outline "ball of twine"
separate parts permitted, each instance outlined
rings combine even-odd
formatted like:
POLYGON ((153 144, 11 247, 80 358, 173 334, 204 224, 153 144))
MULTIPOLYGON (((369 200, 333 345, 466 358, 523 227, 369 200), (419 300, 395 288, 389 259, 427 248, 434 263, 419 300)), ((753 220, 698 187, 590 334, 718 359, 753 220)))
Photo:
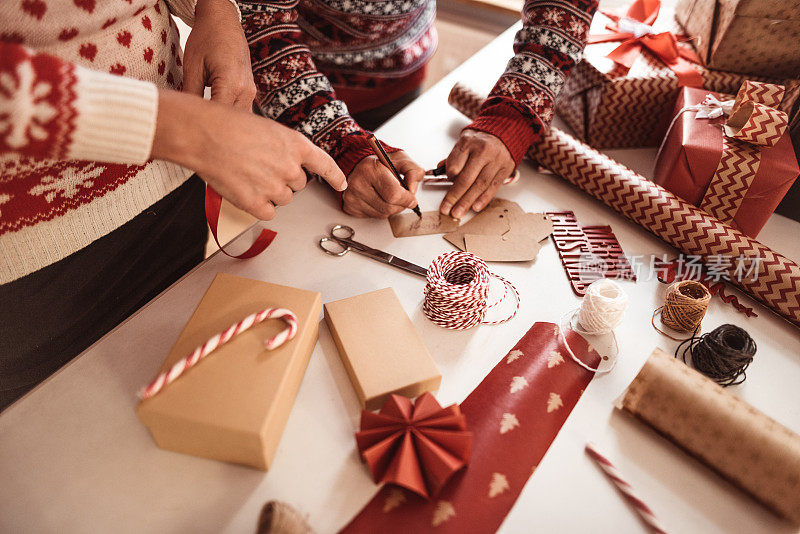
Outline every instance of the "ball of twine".
MULTIPOLYGON (((563 318, 559 326, 559 333, 568 353, 575 363, 592 372, 599 373, 608 373, 616 366, 619 350, 614 330, 623 320, 628 300, 628 296, 620 286, 612 280, 603 278, 595 281, 587 289, 578 311, 570 312, 569 325, 573 331, 586 335, 597 335, 612 334, 614 343, 614 352, 608 365, 595 368, 588 366, 575 355, 568 343, 562 326, 563 318)), ((610 358, 604 356, 603 361, 610 358)))
POLYGON ((611 332, 622 322, 627 305, 628 297, 619 285, 610 279, 601 279, 594 282, 588 287, 577 316, 578 323, 585 333, 591 335, 599 335, 611 332))
POLYGON ((501 277, 490 272, 485 262, 475 255, 466 252, 455 251, 444 254, 433 260, 428 270, 423 311, 432 322, 445 328, 461 330, 481 324, 498 324, 509 320, 515 316, 519 306, 519 295, 515 287, 509 282, 501 277), (503 319, 492 321, 484 320, 487 311, 504 300, 510 290, 516 300, 516 306, 512 313, 503 319), (488 304, 490 277, 496 277, 505 284, 505 294, 493 304, 488 304))
POLYGON ((692 366, 699 371, 724 387, 741 383, 746 379, 745 370, 753 360, 756 349, 756 343, 744 329, 731 324, 724 324, 705 334, 684 340, 676 349, 676 357, 683 347, 682 360, 687 363, 687 352, 690 358, 692 366))
POLYGON ((697 330, 708 308, 711 296, 707 288, 700 282, 692 280, 685 280, 673 283, 667 289, 664 305, 656 310, 653 316, 660 311, 662 324, 678 332, 693 332, 697 330))

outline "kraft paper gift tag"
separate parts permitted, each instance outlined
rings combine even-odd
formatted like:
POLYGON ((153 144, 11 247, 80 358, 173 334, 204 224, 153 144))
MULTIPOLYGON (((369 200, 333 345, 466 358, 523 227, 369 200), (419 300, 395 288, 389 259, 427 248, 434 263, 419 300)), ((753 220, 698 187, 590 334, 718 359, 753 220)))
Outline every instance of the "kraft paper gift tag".
POLYGON ((468 251, 487 261, 507 262, 528 261, 535 259, 541 246, 537 240, 525 235, 517 235, 512 237, 468 234, 463 237, 468 251))
POLYGON ((486 261, 529 261, 535 259, 541 246, 539 242, 551 234, 553 229, 552 222, 543 214, 525 213, 518 204, 504 199, 494 199, 484 210, 453 232, 446 234, 444 238, 462 250, 475 254, 486 261))
POLYGON ((422 213, 422 217, 418 217, 414 212, 405 212, 389 217, 389 223, 395 238, 446 233, 456 230, 459 226, 460 220, 442 214, 437 211, 428 211, 422 213))
POLYGON ((464 239, 466 234, 479 235, 501 235, 508 232, 511 228, 511 220, 525 214, 518 204, 504 199, 494 198, 485 209, 455 230, 444 235, 445 239, 463 251, 467 251, 464 239))

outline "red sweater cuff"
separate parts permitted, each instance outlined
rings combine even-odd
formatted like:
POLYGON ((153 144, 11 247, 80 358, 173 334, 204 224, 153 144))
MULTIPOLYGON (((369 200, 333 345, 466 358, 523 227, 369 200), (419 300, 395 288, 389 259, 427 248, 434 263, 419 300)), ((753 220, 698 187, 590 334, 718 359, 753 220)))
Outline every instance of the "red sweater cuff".
MULTIPOLYGON (((355 167, 363 158, 374 154, 365 137, 366 136, 356 135, 348 139, 344 148, 335 159, 340 168, 347 178, 355 167)), ((379 140, 380 143, 387 153, 393 153, 401 150, 391 146, 379 140)), ((334 191, 341 205, 343 201, 343 192, 338 191, 334 191)))
MULTIPOLYGON (((370 135, 367 131, 366 135, 353 135, 345 138, 343 148, 335 158, 336 161, 343 173, 347 176, 351 173, 355 166, 364 158, 374 154, 367 141, 366 136, 370 135)), ((401 150, 387 144, 382 141, 379 141, 387 153, 392 153, 401 150)))
POLYGON ((538 122, 538 127, 535 127, 530 118, 523 115, 514 107, 501 103, 499 103, 482 109, 479 116, 465 128, 486 132, 499 138, 508 149, 516 165, 520 163, 529 148, 539 137, 538 133, 544 126, 538 116, 534 116, 533 121, 538 122))

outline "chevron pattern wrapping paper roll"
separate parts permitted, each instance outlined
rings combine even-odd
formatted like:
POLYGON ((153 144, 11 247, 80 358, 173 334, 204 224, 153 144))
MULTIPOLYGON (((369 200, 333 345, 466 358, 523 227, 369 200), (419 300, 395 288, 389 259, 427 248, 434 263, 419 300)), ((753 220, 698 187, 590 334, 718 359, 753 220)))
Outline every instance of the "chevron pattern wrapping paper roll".
MULTIPOLYGON (((757 258, 758 276, 747 276, 738 281, 734 272, 735 262, 731 262, 728 274, 731 282, 760 302, 800 328, 800 268, 797 264, 675 195, 557 128, 550 128, 528 152, 528 157, 604 203, 611 208, 686 254, 707 257, 718 256, 734 259, 741 257, 757 258)), ((458 110, 464 112, 476 109, 483 98, 457 83, 451 91, 449 101, 458 110)))

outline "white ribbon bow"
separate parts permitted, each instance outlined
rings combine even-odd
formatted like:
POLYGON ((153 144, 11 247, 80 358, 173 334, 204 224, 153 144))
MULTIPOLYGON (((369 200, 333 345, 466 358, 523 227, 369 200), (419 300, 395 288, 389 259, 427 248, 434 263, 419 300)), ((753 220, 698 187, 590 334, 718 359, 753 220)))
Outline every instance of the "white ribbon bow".
POLYGON ((617 22, 618 29, 622 32, 633 34, 637 39, 645 35, 654 33, 652 26, 631 18, 625 17, 619 19, 617 22))
POLYGON ((734 100, 721 101, 709 93, 702 102, 696 106, 691 106, 690 109, 696 109, 697 113, 694 119, 713 119, 724 115, 726 116, 730 115, 734 104, 734 100))

